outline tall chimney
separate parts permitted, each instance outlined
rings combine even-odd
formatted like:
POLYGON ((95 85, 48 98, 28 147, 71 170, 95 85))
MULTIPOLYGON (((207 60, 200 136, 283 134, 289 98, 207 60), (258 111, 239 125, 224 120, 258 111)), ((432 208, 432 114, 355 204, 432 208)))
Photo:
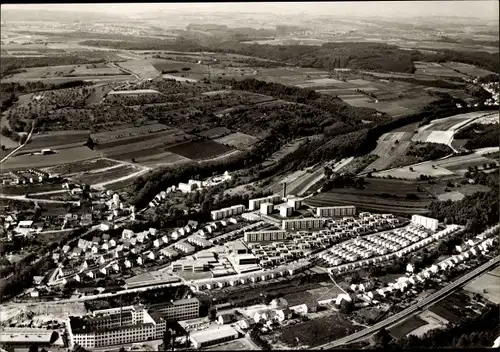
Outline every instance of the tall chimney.
POLYGON ((282 185, 282 197, 283 199, 286 198, 287 193, 286 190, 286 182, 283 182, 282 185))

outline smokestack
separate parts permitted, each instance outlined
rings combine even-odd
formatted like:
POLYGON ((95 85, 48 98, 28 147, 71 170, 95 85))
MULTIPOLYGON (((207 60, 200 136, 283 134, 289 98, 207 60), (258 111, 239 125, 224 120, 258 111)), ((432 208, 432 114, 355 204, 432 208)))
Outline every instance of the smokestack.
POLYGON ((286 198, 287 193, 286 190, 286 182, 283 182, 282 185, 282 197, 283 199, 286 198))

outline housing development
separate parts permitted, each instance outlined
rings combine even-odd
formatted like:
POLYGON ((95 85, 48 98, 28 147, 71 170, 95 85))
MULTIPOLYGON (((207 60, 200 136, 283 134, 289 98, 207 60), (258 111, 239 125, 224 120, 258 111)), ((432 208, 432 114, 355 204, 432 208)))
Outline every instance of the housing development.
MULTIPOLYGON (((86 5, 86 10, 53 6, 43 10, 2 6, 1 81, 2 105, 0 167, 0 351, 142 351, 328 349, 482 348, 500 346, 498 276, 500 272, 498 70, 498 19, 489 18, 498 2, 450 3, 448 8, 456 17, 381 17, 348 15, 349 3, 316 4, 322 13, 313 13, 297 4, 277 4, 289 18, 264 7, 256 12, 235 11, 237 4, 190 4, 190 11, 170 8, 168 4, 146 4, 140 9, 126 3, 118 15, 105 4, 86 5), (481 19, 470 18, 471 10, 481 19)), ((413 2, 393 5, 404 12, 430 11, 413 2)), ((362 3, 375 10, 384 3, 362 3)))

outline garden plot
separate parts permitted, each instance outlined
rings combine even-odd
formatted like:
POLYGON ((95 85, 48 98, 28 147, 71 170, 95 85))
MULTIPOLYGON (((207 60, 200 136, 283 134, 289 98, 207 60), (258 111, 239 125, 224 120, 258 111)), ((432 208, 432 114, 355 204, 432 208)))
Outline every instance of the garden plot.
POLYGON ((408 333, 408 335, 412 335, 416 336, 421 337, 426 333, 431 330, 440 328, 444 328, 449 322, 436 314, 427 310, 421 314, 417 317, 424 321, 425 325, 420 326, 413 330, 408 333))
POLYGON ((215 139, 220 138, 231 133, 231 132, 232 131, 225 127, 217 127, 198 133, 200 136, 205 137, 211 139, 215 139))
POLYGON ((411 316, 410 318, 404 321, 389 329, 390 334, 397 339, 404 337, 413 331, 422 326, 427 325, 427 322, 418 316, 411 316))
POLYGON ((236 132, 214 140, 215 142, 242 150, 246 150, 255 144, 259 140, 258 138, 244 133, 236 132))

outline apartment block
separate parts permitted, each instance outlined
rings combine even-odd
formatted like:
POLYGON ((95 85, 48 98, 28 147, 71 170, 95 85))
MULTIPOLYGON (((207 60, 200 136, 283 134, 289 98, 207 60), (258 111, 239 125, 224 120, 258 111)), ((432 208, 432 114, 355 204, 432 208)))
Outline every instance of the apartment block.
POLYGON ((411 221, 414 224, 422 226, 433 231, 435 231, 438 229, 438 225, 439 223, 437 219, 427 217, 419 215, 413 215, 411 221))
POLYGON ((293 230, 312 229, 324 227, 327 219, 321 218, 301 218, 303 219, 298 219, 282 220, 282 230, 293 230))
POLYGON ((211 211, 211 216, 212 220, 217 220, 241 214, 243 213, 245 209, 244 205, 237 205, 230 207, 211 211))
POLYGON ((285 240, 290 238, 290 235, 286 231, 280 230, 264 230, 262 231, 248 231, 244 233, 244 241, 248 243, 255 242, 276 241, 280 241, 285 240))
POLYGON ((349 216, 353 216, 356 214, 356 210, 355 206, 333 206, 331 207, 317 207, 316 210, 316 216, 321 217, 336 217, 349 216))
POLYGON ((148 307, 149 311, 160 313, 164 319, 168 321, 173 320, 184 320, 191 319, 199 317, 199 312, 200 304, 199 300, 195 297, 190 298, 173 301, 151 305, 148 307))

